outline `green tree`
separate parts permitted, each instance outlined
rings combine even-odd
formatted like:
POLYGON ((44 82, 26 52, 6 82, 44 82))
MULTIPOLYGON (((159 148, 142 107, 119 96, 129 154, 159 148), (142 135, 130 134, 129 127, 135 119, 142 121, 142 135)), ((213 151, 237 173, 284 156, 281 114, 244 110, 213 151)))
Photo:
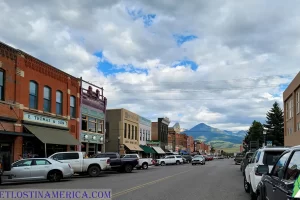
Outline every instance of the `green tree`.
POLYGON ((272 141, 273 145, 280 146, 284 145, 284 121, 283 112, 278 103, 276 101, 273 105, 273 107, 267 112, 266 117, 266 122, 264 125, 265 129, 267 129, 266 140, 272 141))
POLYGON ((253 141, 258 141, 260 146, 263 144, 263 129, 264 131, 263 125, 259 122, 255 120, 252 123, 252 124, 247 132, 247 133, 244 139, 244 149, 249 149, 250 142, 253 141))
POLYGON ((215 153, 215 149, 212 145, 211 143, 211 148, 210 152, 213 153, 215 153))

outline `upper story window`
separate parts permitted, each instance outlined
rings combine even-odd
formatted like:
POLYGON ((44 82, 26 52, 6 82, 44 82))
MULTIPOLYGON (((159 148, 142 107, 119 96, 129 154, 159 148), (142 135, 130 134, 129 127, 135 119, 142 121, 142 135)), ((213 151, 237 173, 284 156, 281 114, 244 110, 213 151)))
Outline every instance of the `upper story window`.
POLYGON ((297 101, 296 108, 297 114, 299 114, 300 112, 300 92, 297 92, 296 95, 296 103, 297 101))
POLYGON ((62 115, 62 107, 63 97, 63 93, 60 91, 56 91, 56 114, 61 115, 62 115))
POLYGON ((4 98, 4 71, 2 70, 0 70, 0 100, 2 100, 3 102, 4 98))
POLYGON ((44 89, 44 103, 43 108, 44 106, 44 111, 49 112, 51 112, 51 88, 47 86, 45 86, 44 89))
POLYGON ((70 114, 72 118, 76 118, 76 98, 73 96, 71 96, 70 99, 70 114))
POLYGON ((30 81, 30 85, 29 100, 29 108, 36 109, 38 108, 38 84, 34 81, 30 81))

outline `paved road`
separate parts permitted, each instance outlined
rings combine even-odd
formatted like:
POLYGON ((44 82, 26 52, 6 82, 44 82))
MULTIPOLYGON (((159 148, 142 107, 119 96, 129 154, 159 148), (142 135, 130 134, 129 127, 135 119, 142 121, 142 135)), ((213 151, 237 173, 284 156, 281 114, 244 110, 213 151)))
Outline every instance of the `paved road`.
POLYGON ((101 177, 94 178, 86 177, 77 177, 73 179, 64 181, 57 183, 50 183, 46 182, 42 183, 18 184, 2 185, 0 189, 25 188, 45 189, 56 188, 62 189, 95 188, 112 189, 113 193, 113 200, 183 200, 187 199, 196 200, 248 200, 250 197, 244 192, 243 185, 243 178, 238 166, 233 164, 233 160, 226 160, 216 160, 208 162, 203 166, 199 165, 195 166, 188 164, 177 166, 152 167, 147 170, 134 170, 133 173, 127 174, 121 174, 113 172, 102 174, 101 177))

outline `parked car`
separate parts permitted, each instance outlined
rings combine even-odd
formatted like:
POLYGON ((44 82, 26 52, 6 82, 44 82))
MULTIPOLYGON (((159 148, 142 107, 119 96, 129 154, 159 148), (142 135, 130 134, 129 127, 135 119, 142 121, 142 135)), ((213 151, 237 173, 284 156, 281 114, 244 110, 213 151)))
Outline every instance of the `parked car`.
POLYGON ((176 164, 178 165, 183 163, 183 160, 181 156, 175 155, 171 155, 169 156, 165 156, 165 157, 161 159, 158 159, 156 160, 158 164, 159 165, 165 166, 164 165, 176 164))
POLYGON ((8 171, 3 171, 1 178, 1 183, 18 182, 36 181, 43 180, 48 180, 52 182, 57 182, 64 178, 68 178, 73 176, 74 172, 70 164, 45 158, 30 158, 28 159, 23 159, 15 162, 11 165, 11 169, 8 171))
POLYGON ((182 155, 183 158, 186 159, 187 163, 190 163, 192 160, 192 156, 188 155, 182 155))
POLYGON ((138 154, 125 154, 123 158, 133 158, 138 159, 138 164, 136 166, 137 169, 147 169, 149 168, 147 167, 152 165, 152 158, 140 158, 138 154))
POLYGON ((300 157, 300 146, 295 146, 285 151, 276 161, 272 169, 270 171, 267 163, 263 165, 259 165, 256 170, 256 173, 263 175, 261 180, 258 184, 256 192, 259 200, 265 200, 269 199, 271 200, 296 199, 300 198, 299 188, 300 186, 297 179, 299 177, 300 157), (294 190, 292 189, 297 188, 294 190))
POLYGON ((241 163, 241 167, 240 168, 242 172, 243 176, 244 175, 246 166, 248 165, 250 161, 252 156, 253 156, 254 152, 247 152, 244 157, 241 163))
POLYGON ((287 150, 289 148, 283 147, 264 147, 259 149, 258 149, 253 155, 250 161, 245 170, 244 183, 244 187, 246 192, 249 193, 250 191, 251 199, 256 199, 257 197, 256 196, 257 186, 260 181, 263 175, 257 172, 258 166, 262 165, 266 165, 269 167, 269 171, 271 171, 273 167, 277 160, 283 152, 287 150))
POLYGON ((240 164, 243 159, 244 155, 245 154, 239 153, 235 156, 234 160, 236 165, 240 164))
POLYGON ((95 155, 94 157, 97 158, 104 158, 109 157, 110 159, 110 169, 114 171, 130 173, 133 169, 135 167, 139 164, 139 159, 135 157, 131 158, 131 157, 129 158, 125 156, 121 157, 118 153, 112 152, 107 152, 105 153, 100 153, 95 155))
POLYGON ((74 169, 74 173, 80 174, 84 174, 86 173, 93 177, 99 176, 101 172, 102 171, 110 169, 110 161, 109 157, 101 158, 85 158, 85 152, 59 152, 50 156, 49 159, 57 160, 62 162, 65 163, 69 163, 72 167, 74 169))
POLYGON ((195 158, 192 159, 192 165, 197 165, 198 164, 205 165, 205 160, 204 156, 201 155, 197 155, 193 157, 195 158))

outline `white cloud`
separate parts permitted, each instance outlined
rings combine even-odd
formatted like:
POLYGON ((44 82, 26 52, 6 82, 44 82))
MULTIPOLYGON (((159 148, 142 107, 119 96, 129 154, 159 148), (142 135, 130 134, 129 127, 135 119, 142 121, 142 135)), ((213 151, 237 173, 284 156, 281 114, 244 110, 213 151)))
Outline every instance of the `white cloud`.
POLYGON ((104 87, 109 107, 125 107, 153 120, 158 117, 167 116, 173 121, 180 122, 182 128, 190 128, 202 121, 221 129, 239 130, 244 129, 255 119, 263 121, 266 112, 277 99, 281 104, 282 90, 278 85, 289 83, 299 70, 299 34, 300 16, 297 2, 288 4, 280 1, 216 1, 193 1, 183 4, 178 1, 141 1, 131 0, 121 1, 115 0, 94 2, 90 0, 82 1, 77 0, 51 1, 32 1, 29 7, 27 1, 0 1, 0 40, 24 51, 67 72, 104 87), (101 59, 95 56, 94 52, 101 52, 105 58, 119 69, 126 68, 125 72, 104 76, 105 68, 96 69, 101 59), (153 26, 145 27, 142 19, 134 20, 127 14, 127 9, 142 9, 144 14, 156 14, 153 26), (187 42, 178 47, 174 39, 173 34, 196 35, 197 39, 187 42), (193 60, 199 66, 195 71, 186 66, 170 67, 183 59, 193 60), (275 76, 288 74, 292 76, 275 76))

